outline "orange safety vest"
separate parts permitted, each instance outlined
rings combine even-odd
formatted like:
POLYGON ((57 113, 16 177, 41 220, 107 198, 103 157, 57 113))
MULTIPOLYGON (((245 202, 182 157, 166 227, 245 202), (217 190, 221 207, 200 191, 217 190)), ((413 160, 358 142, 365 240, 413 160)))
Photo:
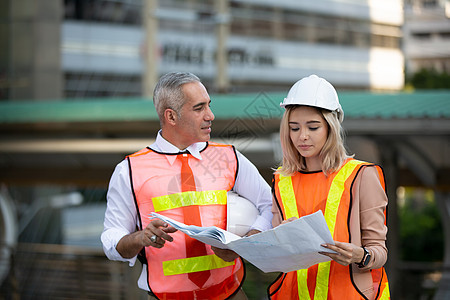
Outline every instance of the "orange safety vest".
MULTIPOLYGON (((159 153, 149 148, 143 149, 127 157, 129 162, 132 190, 137 207, 140 224, 140 231, 148 225, 150 221, 149 214, 154 211, 183 223, 185 207, 195 205, 199 207, 201 218, 196 225, 203 226, 215 226, 226 229, 226 217, 227 191, 231 190, 234 185, 237 174, 237 157, 233 146, 211 143, 207 143, 206 147, 201 152, 202 160, 197 160, 188 154, 189 164, 195 177, 196 191, 181 192, 181 161, 176 159, 172 166, 165 155, 180 155, 159 153)), ((239 258, 232 262, 225 262, 214 254, 209 245, 207 245, 207 255, 196 257, 187 257, 185 246, 186 235, 179 230, 172 234, 174 242, 166 242, 164 248, 145 247, 145 264, 147 268, 149 290, 159 299, 226 299, 238 291, 243 282, 245 271, 243 261, 239 258), (188 279, 188 273, 201 271, 210 270, 210 277, 201 289, 188 279)))
MULTIPOLYGON (((284 220, 294 217, 301 217, 322 210, 326 221, 334 240, 344 242, 350 242, 350 233, 348 224, 352 198, 351 189, 354 181, 363 166, 376 166, 381 184, 385 189, 384 176, 381 167, 349 158, 340 169, 326 177, 323 173, 304 173, 298 172, 293 176, 283 176, 275 173, 274 180, 274 194, 284 220)), ((344 299, 354 300, 367 299, 353 282, 352 266, 343 266, 333 261, 315 264, 309 268, 281 274, 268 288, 269 299, 282 299, 321 300, 344 299)), ((390 299, 387 277, 384 268, 371 270, 374 291, 376 295, 375 299, 390 299)))

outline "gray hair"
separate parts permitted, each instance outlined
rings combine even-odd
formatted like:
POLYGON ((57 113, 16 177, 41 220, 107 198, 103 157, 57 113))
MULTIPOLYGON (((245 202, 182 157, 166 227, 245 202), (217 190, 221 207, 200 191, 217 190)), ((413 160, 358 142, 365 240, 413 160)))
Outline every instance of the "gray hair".
POLYGON ((166 74, 161 77, 156 86, 154 90, 153 97, 153 102, 159 118, 161 123, 165 122, 164 121, 164 111, 169 108, 173 110, 180 116, 181 109, 184 104, 186 100, 181 87, 185 84, 193 82, 201 82, 199 78, 195 75, 191 73, 187 72, 172 72, 166 74))

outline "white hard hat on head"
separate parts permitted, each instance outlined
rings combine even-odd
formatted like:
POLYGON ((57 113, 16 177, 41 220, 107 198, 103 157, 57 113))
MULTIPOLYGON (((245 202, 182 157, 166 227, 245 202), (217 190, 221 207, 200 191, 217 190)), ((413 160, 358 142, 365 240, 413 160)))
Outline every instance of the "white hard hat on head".
POLYGON ((247 199, 238 195, 238 194, 230 190, 227 194, 227 231, 228 231, 240 236, 244 236, 250 229, 259 214, 259 212, 255 205, 247 199))
POLYGON ((337 112, 343 120, 343 111, 339 101, 337 93, 334 87, 326 80, 315 75, 311 75, 301 79, 294 84, 289 91, 287 96, 280 105, 281 107, 285 107, 289 105, 304 105, 321 108, 328 110, 337 112))

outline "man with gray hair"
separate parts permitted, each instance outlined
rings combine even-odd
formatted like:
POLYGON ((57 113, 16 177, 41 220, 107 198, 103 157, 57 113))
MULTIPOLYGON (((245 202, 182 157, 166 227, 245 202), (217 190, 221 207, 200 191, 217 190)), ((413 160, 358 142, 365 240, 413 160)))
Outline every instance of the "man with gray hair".
POLYGON ((133 267, 137 258, 144 264, 137 286, 149 292, 150 299, 248 299, 241 288, 244 280, 245 271, 242 259, 232 251, 215 248, 191 238, 158 219, 149 219, 150 212, 156 212, 189 225, 227 227, 227 192, 233 191, 252 201, 260 213, 246 235, 251 235, 271 228, 271 189, 253 164, 232 146, 210 142, 211 126, 214 116, 210 108, 211 100, 206 89, 198 77, 190 73, 169 73, 161 77, 155 89, 153 99, 161 127, 153 144, 129 156, 116 166, 109 185, 103 233, 101 237, 105 253, 110 260, 127 261, 133 267))

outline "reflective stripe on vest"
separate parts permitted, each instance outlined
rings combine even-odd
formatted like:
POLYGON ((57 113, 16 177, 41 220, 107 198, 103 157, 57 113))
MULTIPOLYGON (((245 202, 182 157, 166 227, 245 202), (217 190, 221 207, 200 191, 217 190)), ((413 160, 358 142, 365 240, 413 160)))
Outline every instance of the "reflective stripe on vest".
POLYGON ((214 191, 193 191, 178 193, 162 196, 152 198, 154 208, 155 212, 178 208, 193 205, 210 205, 217 204, 226 205, 227 201, 227 195, 225 190, 216 190, 214 191))
MULTIPOLYGON (((358 165, 362 164, 363 162, 355 160, 350 160, 341 168, 333 180, 328 193, 324 216, 332 236, 334 236, 337 214, 341 197, 345 189, 345 182, 358 165)), ((295 194, 290 176, 287 177, 280 175, 279 184, 281 198, 286 214, 286 219, 293 217, 299 217, 295 194)), ((316 300, 322 300, 327 299, 328 293, 328 284, 331 262, 331 261, 318 264, 318 268, 314 298, 316 300)), ((302 269, 297 271, 297 275, 299 299, 311 300, 309 293, 307 282, 307 277, 308 269, 302 269)))
MULTIPOLYGON (((291 176, 285 176, 279 175, 279 181, 278 186, 282 197, 282 201, 286 215, 286 219, 293 217, 299 218, 299 215, 294 191, 291 176)), ((299 300, 300 299, 310 299, 307 283, 307 269, 297 270, 299 300)))
POLYGON ((387 281, 385 284, 385 287, 383 288, 381 297, 378 299, 385 300, 389 300, 390 298, 390 296, 389 285, 387 281))
POLYGON ((208 255, 202 256, 173 260, 163 262, 163 270, 165 276, 196 272, 221 268, 234 265, 236 261, 228 262, 221 259, 215 255, 208 255))

